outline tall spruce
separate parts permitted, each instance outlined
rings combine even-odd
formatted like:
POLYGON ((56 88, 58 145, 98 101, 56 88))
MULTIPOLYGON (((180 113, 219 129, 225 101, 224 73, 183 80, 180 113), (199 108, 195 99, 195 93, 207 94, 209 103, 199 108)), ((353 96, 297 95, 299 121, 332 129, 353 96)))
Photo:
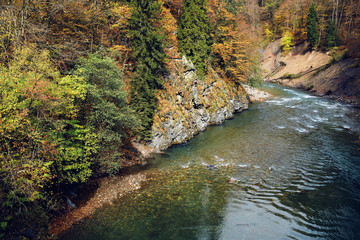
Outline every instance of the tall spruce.
POLYGON ((178 31, 179 47, 180 52, 190 58, 194 64, 197 70, 200 75, 205 75, 207 67, 206 64, 206 59, 208 59, 211 52, 211 45, 213 44, 212 33, 212 29, 207 13, 207 4, 206 0, 184 0, 184 12, 181 17, 178 31))
POLYGON ((309 11, 307 21, 307 38, 311 46, 312 47, 316 47, 318 43, 319 39, 319 35, 317 25, 318 19, 317 14, 314 3, 312 3, 309 9, 309 11))
POLYGON ((162 88, 162 76, 166 70, 165 64, 166 54, 164 51, 163 36, 156 24, 161 12, 161 3, 154 0, 135 0, 133 3, 133 7, 134 11, 129 22, 129 31, 128 35, 131 41, 130 42, 133 53, 132 57, 136 63, 134 78, 132 79, 131 104, 136 111, 142 123, 141 135, 145 140, 149 140, 151 137, 151 130, 153 121, 153 117, 156 106, 155 96, 156 90, 162 88))

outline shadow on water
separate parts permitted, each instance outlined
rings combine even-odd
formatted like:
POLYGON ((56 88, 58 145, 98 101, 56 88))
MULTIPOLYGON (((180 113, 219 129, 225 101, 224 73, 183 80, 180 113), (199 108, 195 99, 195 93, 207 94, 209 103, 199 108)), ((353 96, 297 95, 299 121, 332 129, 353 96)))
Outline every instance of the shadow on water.
POLYGON ((323 99, 295 90, 267 84, 265 88, 278 97, 251 106, 249 110, 237 115, 231 120, 220 126, 211 127, 186 144, 170 148, 165 155, 158 155, 146 171, 150 179, 143 188, 116 201, 114 205, 100 208, 92 218, 82 222, 63 234, 59 239, 248 239, 356 239, 360 234, 360 155, 356 141, 360 132, 358 123, 351 118, 353 109, 346 105, 323 99))

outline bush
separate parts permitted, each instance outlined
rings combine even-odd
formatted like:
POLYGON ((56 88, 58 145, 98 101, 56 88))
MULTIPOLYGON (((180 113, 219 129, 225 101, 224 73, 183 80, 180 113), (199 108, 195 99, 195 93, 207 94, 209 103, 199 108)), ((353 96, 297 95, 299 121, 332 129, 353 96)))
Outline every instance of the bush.
POLYGON ((258 87, 263 85, 263 81, 262 72, 260 65, 261 64, 257 61, 256 61, 252 63, 252 69, 250 74, 248 78, 247 84, 254 87, 258 87))
POLYGON ((26 226, 19 223, 27 221, 39 226, 44 224, 45 211, 53 208, 55 205, 50 204, 54 198, 50 190, 54 184, 62 182, 81 181, 88 178, 91 173, 89 159, 79 149, 75 159, 73 154, 69 155, 67 145, 75 145, 71 138, 67 139, 65 136, 69 128, 78 129, 74 123, 72 128, 70 122, 77 117, 78 110, 74 103, 78 99, 85 98, 86 85, 81 78, 70 76, 63 77, 52 65, 47 51, 38 49, 34 44, 30 46, 14 51, 14 60, 10 62, 8 66, 0 66, 0 87, 1 91, 0 106, 0 204, 1 208, 0 215, 0 221, 5 232, 15 229, 20 231, 26 226))
POLYGON ((285 32, 284 36, 281 39, 281 47, 284 54, 287 54, 291 49, 293 45, 294 39, 291 33, 289 32, 285 32))
POLYGON ((113 174, 119 171, 124 164, 124 160, 120 149, 124 139, 129 137, 132 131, 138 129, 139 125, 139 121, 135 116, 134 111, 127 105, 127 95, 124 91, 124 83, 122 80, 122 73, 114 61, 110 58, 106 56, 98 54, 89 54, 88 58, 81 58, 74 75, 84 78, 87 84, 87 91, 86 98, 80 104, 81 111, 79 117, 80 124, 92 130, 96 139, 97 149, 95 156, 96 163, 100 166, 100 169, 108 173, 113 174))

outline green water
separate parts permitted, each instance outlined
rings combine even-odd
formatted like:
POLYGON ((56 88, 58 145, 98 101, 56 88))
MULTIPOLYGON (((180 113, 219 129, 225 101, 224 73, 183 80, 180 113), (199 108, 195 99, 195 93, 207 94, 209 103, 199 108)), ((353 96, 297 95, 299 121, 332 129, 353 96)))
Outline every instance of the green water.
POLYGON ((274 99, 251 105, 249 110, 236 115, 234 119, 220 126, 211 127, 186 144, 172 147, 165 154, 157 156, 146 171, 151 180, 141 189, 117 200, 114 205, 101 208, 91 218, 81 222, 59 237, 62 239, 92 239, 96 240, 109 239, 358 239, 360 234, 360 159, 359 144, 355 143, 360 132, 358 123, 352 118, 354 110, 349 106, 312 96, 306 93, 273 85, 266 85, 267 90, 276 95, 274 99))

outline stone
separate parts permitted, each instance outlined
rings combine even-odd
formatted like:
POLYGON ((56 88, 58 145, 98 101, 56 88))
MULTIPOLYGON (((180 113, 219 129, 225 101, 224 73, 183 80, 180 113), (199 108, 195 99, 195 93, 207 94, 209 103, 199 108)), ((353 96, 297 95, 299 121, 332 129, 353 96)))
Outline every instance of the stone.
POLYGON ((217 167, 213 165, 209 165, 205 167, 207 168, 205 169, 212 170, 217 169, 217 167))
POLYGON ((171 87, 172 91, 168 92, 164 99, 167 103, 155 113, 157 119, 162 119, 153 125, 152 134, 154 139, 147 145, 155 152, 160 152, 165 150, 172 145, 186 142, 200 132, 205 130, 209 125, 223 123, 225 120, 233 117, 233 113, 247 109, 248 105, 248 100, 241 89, 227 84, 224 80, 213 74, 211 79, 202 79, 197 76, 193 63, 184 56, 182 57, 182 70, 178 69, 179 76, 165 80, 171 87), (166 111, 161 110, 166 109, 166 111))

